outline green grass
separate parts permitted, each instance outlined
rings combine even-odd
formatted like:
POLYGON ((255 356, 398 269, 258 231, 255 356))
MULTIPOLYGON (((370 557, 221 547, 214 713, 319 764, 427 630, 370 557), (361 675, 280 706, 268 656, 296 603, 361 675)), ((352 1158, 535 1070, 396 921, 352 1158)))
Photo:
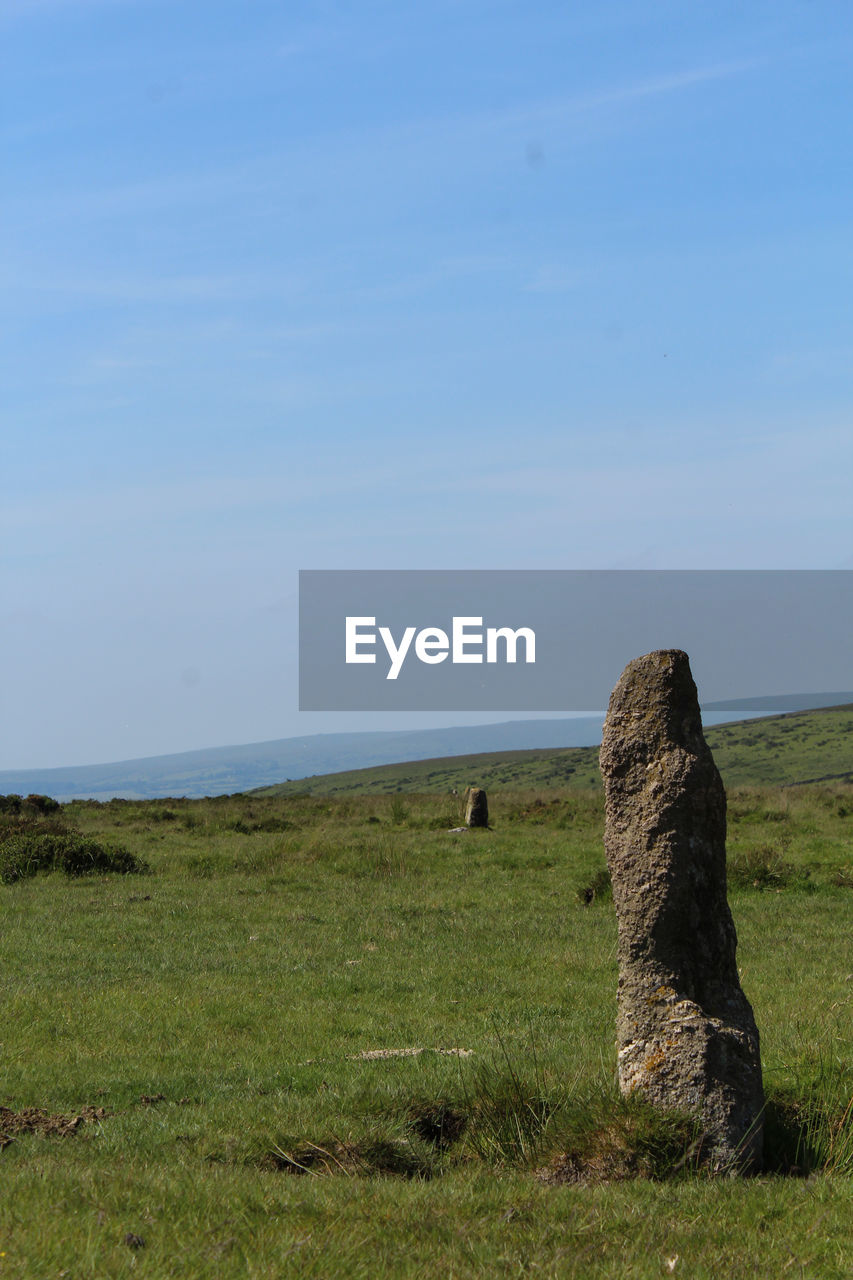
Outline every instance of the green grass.
MULTIPOLYGON (((295 796, 301 794, 328 795, 463 791, 470 784, 492 789, 585 789, 599 786, 598 747, 583 747, 486 753, 402 763, 310 777, 260 789, 262 794, 295 796)), ((750 720, 710 728, 705 732, 726 785, 791 785, 819 781, 853 781, 853 705, 750 720)))
POLYGON ((706 735, 726 785, 792 785, 829 781, 853 782, 853 706, 838 707, 765 718, 709 728, 706 735))
POLYGON ((845 1277, 853 1271, 853 1018, 852 786, 838 782, 800 788, 732 786, 729 793, 731 890, 742 978, 762 1035, 770 1169, 757 1179, 712 1181, 697 1168, 690 1120, 658 1116, 619 1098, 614 1083, 616 927, 603 873, 601 791, 495 788, 490 796, 491 831, 455 834, 461 799, 443 794, 229 797, 199 801, 73 803, 60 816, 85 839, 124 849, 151 867, 151 874, 68 877, 56 871, 0 886, 0 971, 4 980, 0 1104, 17 1114, 32 1107, 69 1117, 99 1107, 68 1136, 18 1132, 0 1151, 0 1277, 33 1277, 542 1276, 845 1277))

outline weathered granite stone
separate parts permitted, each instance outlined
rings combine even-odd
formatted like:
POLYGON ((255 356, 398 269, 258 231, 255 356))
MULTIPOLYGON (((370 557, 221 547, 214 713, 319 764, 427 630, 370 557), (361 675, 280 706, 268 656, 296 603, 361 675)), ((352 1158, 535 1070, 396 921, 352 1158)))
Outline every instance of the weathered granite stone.
POLYGON ((480 788, 469 788, 468 793, 465 822, 468 827, 488 827, 488 808, 486 791, 480 788))
POLYGON ((662 649, 629 662, 611 696, 599 754, 606 798, 605 847, 617 912, 619 972, 617 1027, 619 1084, 624 1095, 638 1091, 654 1104, 690 1111, 702 1118, 703 1158, 718 1172, 751 1171, 761 1166, 763 1097, 758 1034, 751 1008, 741 988, 735 958, 737 938, 726 894, 726 797, 720 776, 703 735, 697 693, 685 652, 662 649))

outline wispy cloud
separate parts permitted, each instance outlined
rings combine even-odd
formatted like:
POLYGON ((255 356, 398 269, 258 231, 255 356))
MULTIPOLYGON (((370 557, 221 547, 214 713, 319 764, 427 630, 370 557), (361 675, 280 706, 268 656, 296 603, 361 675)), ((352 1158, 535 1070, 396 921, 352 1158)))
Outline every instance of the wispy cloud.
POLYGON ((700 86, 744 75, 764 65, 766 59, 754 57, 715 63, 628 81, 624 83, 515 106, 486 113, 474 113, 452 121, 454 127, 531 128, 548 124, 577 123, 605 108, 629 106, 644 99, 682 93, 700 86))
POLYGON ((591 107, 631 102, 644 98, 679 92, 710 82, 729 79, 756 69, 764 63, 764 59, 755 57, 734 60, 686 69, 681 71, 635 81, 590 95, 586 105, 591 107))
MULTIPOLYGON (((18 216, 28 224, 74 219, 119 218, 214 203, 229 197, 273 203, 284 199, 288 208, 301 183, 315 194, 330 186, 336 198, 346 188, 359 189, 379 155, 386 170, 406 179, 412 198, 424 183, 434 186, 437 174, 463 157, 470 182, 480 171, 496 164, 505 165, 504 145, 508 132, 525 136, 549 130, 577 145, 596 140, 601 127, 614 128, 613 109, 628 108, 642 100, 677 94, 745 74, 762 65, 762 59, 752 58, 700 66, 557 98, 522 103, 502 110, 419 116, 382 125, 347 126, 293 139, 286 147, 254 156, 251 160, 168 174, 159 174, 111 186, 51 191, 51 199, 6 196, 6 218, 18 216), (486 145, 490 137, 499 147, 486 145)), ((78 0, 82 3, 129 3, 133 0, 78 0)), ((627 124, 634 119, 626 110, 619 118, 627 124)), ((40 0, 60 4, 64 0, 40 0)))

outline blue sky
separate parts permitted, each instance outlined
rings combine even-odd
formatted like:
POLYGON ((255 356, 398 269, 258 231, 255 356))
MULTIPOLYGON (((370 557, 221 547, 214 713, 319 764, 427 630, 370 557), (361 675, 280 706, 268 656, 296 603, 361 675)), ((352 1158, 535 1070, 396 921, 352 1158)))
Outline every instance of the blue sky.
POLYGON ((841 0, 529 2, 502 0, 280 3, 263 0, 0 0, 2 85, 2 544, 3 726, 0 768, 52 767, 321 731, 424 724, 430 717, 300 715, 296 709, 296 576, 298 568, 853 568, 853 315, 852 12, 841 0))

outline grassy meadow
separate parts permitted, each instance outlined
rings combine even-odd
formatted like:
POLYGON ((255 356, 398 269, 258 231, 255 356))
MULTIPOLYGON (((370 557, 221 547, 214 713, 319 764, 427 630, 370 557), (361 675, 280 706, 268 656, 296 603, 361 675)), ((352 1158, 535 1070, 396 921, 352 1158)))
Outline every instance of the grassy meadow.
MULTIPOLYGON (((690 1118, 657 1116, 619 1099, 615 1084, 616 925, 603 866, 601 788, 529 782, 521 759, 518 784, 490 790, 491 831, 459 832, 462 798, 436 786, 417 793, 257 794, 202 800, 75 802, 60 809, 0 813, 7 840, 0 844, 0 965, 4 996, 0 1038, 0 1277, 463 1277, 488 1275, 562 1277, 846 1277, 853 1272, 853 786, 843 779, 785 787, 728 774, 730 898, 738 930, 740 974, 761 1032, 767 1108, 767 1171, 751 1179, 712 1179, 703 1174, 690 1118), (95 846, 148 866, 132 874, 78 874, 95 846), (20 837, 38 835, 55 860, 37 874, 20 861, 20 837)), ((815 777, 805 741, 767 720, 781 771, 815 777)), ((490 782, 485 766, 467 761, 462 782, 490 782)))

